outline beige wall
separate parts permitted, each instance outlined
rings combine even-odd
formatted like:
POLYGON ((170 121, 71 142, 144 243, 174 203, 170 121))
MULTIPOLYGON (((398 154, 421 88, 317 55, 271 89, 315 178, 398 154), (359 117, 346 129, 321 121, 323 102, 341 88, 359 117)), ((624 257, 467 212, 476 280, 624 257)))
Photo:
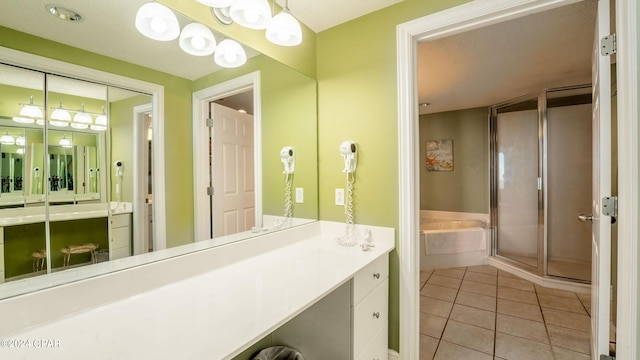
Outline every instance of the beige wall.
POLYGON ((462 110, 424 115, 420 116, 420 196, 420 210, 430 210, 479 213, 489 213, 489 132, 488 107, 462 110), (427 172, 425 163, 426 155, 426 141, 433 140, 444 140, 453 139, 453 146, 454 168, 452 172, 427 172))

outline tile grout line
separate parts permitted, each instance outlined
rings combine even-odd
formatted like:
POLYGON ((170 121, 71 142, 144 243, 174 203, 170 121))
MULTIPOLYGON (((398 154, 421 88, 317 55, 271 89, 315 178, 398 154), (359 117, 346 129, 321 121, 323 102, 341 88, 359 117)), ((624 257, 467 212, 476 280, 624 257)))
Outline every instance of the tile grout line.
POLYGON ((538 289, 534 284, 534 290, 540 311, 543 321, 547 337, 551 351, 552 358, 557 360, 556 357, 554 350, 553 343, 551 342, 551 338, 544 313, 542 309, 542 304, 541 306, 538 290, 538 289))

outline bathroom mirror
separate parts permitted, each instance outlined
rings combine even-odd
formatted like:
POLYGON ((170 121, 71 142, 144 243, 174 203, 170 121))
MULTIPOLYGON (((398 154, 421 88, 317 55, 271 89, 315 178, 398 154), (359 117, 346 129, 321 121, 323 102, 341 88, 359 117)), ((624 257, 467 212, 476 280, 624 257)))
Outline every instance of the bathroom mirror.
MULTIPOLYGON (((152 124, 154 98, 149 94, 96 84, 104 87, 103 96, 88 96, 84 91, 69 93, 65 89, 77 88, 73 76, 90 81, 84 73, 50 78, 47 83, 50 92, 47 101, 50 113, 58 107, 74 110, 83 109, 94 116, 105 111, 113 121, 106 132, 48 126, 45 131, 36 124, 16 123, 13 118, 32 97, 35 104, 45 104, 44 77, 41 73, 4 77, 0 68, 0 121, 25 130, 26 142, 23 163, 23 191, 21 204, 27 211, 43 205, 45 195, 49 192, 50 204, 61 212, 69 205, 90 205, 109 204, 112 218, 120 210, 132 211, 132 222, 131 259, 120 259, 118 268, 133 266, 194 250, 194 212, 192 120, 192 93, 256 71, 261 72, 261 136, 262 207, 264 216, 281 217, 284 207, 284 181, 279 153, 282 146, 296 146, 297 160, 294 186, 304 187, 304 203, 294 204, 294 215, 309 221, 318 219, 316 81, 248 47, 248 63, 238 69, 221 69, 215 66, 211 58, 197 59, 185 54, 180 60, 169 59, 152 70, 148 60, 167 58, 166 54, 182 52, 176 42, 159 43, 142 37, 133 26, 136 11, 145 1, 112 1, 107 4, 70 0, 58 2, 86 15, 80 26, 87 26, 95 22, 114 31, 101 31, 98 38, 90 44, 74 43, 81 31, 66 29, 68 25, 43 12, 46 2, 12 0, 5 3, 0 18, 0 36, 8 40, 2 45, 24 52, 34 52, 44 57, 38 69, 48 71, 46 58, 50 57, 164 86, 164 131, 159 133, 145 125, 152 124), (146 162, 134 158, 133 141, 116 138, 122 134, 133 135, 133 118, 144 122, 142 129, 153 138, 160 135, 164 141, 164 209, 154 209, 155 185, 151 180, 159 159, 152 140, 143 141, 148 151, 146 162), (151 246, 157 225, 166 230, 166 251, 151 246), (146 182, 134 179, 132 171, 145 163, 147 168, 138 175, 145 173, 146 182), (51 180, 45 177, 45 169, 63 180, 51 191, 51 180), (159 225, 152 221, 155 211, 166 212, 166 221, 159 225), (122 181, 118 177, 114 165, 119 159, 124 163, 122 181), (140 244, 136 229, 146 228, 145 236, 152 239, 140 244), (111 57, 90 56, 60 43, 111 57), (121 105, 122 121, 120 131, 116 122, 117 102, 121 105), (139 183, 146 184, 146 190, 133 194, 139 183), (60 139, 71 140, 70 149, 59 144, 60 139), (132 210, 117 204, 143 204, 132 210), (119 91, 125 93, 119 100, 112 95, 119 91), (41 14, 27 19, 26 13, 41 14), (135 46, 124 42, 136 40, 135 46)), ((39 246, 6 249, 4 257, 17 253, 28 254, 21 273, 27 277, 31 271, 31 251, 39 246)), ((83 268, 82 275, 71 276, 56 283, 97 275, 115 269, 97 263, 95 273, 83 268)), ((51 236, 57 239, 76 236, 66 227, 56 225, 51 236)), ((44 246, 44 230, 35 225, 30 227, 34 238, 44 246)), ((51 265, 55 276, 62 263, 56 253, 51 265)), ((18 273, 1 269, 4 279, 19 279, 18 273)), ((5 233, 16 237, 23 229, 4 227, 5 233)), ((181 27, 192 21, 177 13, 181 27)), ((22 292, 38 289, 37 282, 30 279, 32 285, 22 292)), ((52 239, 57 254, 62 243, 52 239)), ((259 234, 248 232, 234 241, 259 234)), ((49 279, 43 286, 50 286, 57 281, 49 279)), ((100 223, 92 226, 98 229, 108 225, 100 223)), ((19 73, 29 70, 13 68, 19 73)))

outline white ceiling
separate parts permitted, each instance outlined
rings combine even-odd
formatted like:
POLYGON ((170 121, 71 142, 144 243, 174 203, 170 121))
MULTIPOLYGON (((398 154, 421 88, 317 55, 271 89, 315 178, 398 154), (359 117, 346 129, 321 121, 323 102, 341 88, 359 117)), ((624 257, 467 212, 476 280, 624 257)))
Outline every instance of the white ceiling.
POLYGON ((420 107, 420 113, 432 113, 460 109, 488 106, 548 88, 591 83, 591 56, 595 24, 596 2, 588 0, 582 2, 437 40, 418 44, 418 81, 419 103, 431 103, 426 107, 420 107))

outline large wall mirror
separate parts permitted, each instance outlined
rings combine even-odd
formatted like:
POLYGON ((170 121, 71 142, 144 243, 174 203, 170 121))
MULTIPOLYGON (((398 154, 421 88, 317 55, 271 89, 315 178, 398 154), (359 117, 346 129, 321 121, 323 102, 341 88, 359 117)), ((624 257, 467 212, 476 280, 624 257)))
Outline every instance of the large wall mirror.
MULTIPOLYGON (((46 13, 46 2, 10 0, 0 15, 0 36, 12 39, 6 46, 29 56, 34 43, 39 45, 37 66, 25 65, 0 51, 0 163, 0 282, 0 297, 6 297, 153 261, 217 245, 220 241, 196 238, 195 220, 199 211, 195 204, 195 177, 198 172, 194 159, 193 125, 197 120, 194 113, 193 93, 216 86, 248 74, 259 74, 258 88, 251 89, 260 97, 249 96, 249 102, 236 103, 232 93, 219 93, 206 100, 234 111, 251 105, 254 118, 260 119, 255 152, 261 181, 255 190, 260 219, 253 219, 256 226, 283 216, 285 204, 285 177, 279 151, 286 146, 295 147, 297 162, 292 187, 304 189, 304 201, 293 204, 293 216, 301 223, 318 219, 316 81, 246 46, 249 61, 241 68, 223 69, 212 65, 214 59, 193 59, 188 55, 157 65, 147 60, 171 52, 182 52, 176 43, 162 43, 144 38, 134 30, 135 11, 147 1, 116 1, 100 4, 71 0, 57 1, 85 15, 82 27, 96 21, 103 27, 105 19, 121 18, 123 25, 113 23, 94 40, 107 49, 110 43, 118 44, 118 49, 146 47, 147 55, 104 51, 97 61, 78 61, 76 65, 163 86, 163 95, 113 84, 105 78, 93 79, 86 70, 76 74, 61 70, 60 61, 75 62, 70 56, 60 55, 71 49, 66 44, 97 53, 102 51, 64 39, 66 24, 46 13), (42 116, 27 112, 25 108, 40 109, 42 116), (48 68, 47 58, 56 58, 54 67, 48 68), (26 18, 28 12, 40 14, 35 20, 26 18), (28 26, 38 20, 41 26, 28 26)), ((257 231, 254 226, 232 232, 225 242, 240 240, 280 228, 263 226, 257 231)), ((187 17, 177 14, 181 27, 191 22, 187 17)))

